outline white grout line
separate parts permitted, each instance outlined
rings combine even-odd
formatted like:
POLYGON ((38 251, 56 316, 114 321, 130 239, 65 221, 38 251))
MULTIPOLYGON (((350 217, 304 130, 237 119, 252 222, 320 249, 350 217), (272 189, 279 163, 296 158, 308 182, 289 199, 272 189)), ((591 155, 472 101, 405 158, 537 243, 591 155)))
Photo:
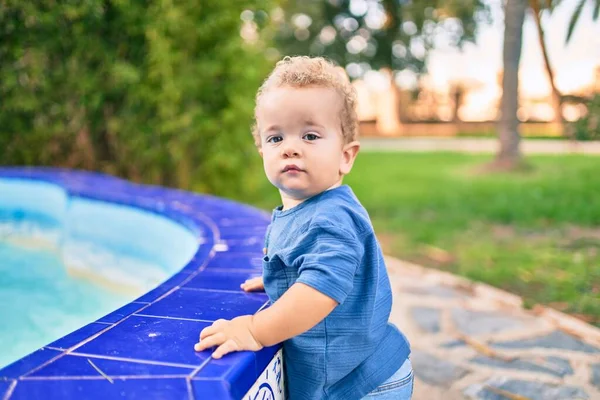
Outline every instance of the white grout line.
POLYGON ((159 315, 136 314, 135 314, 134 316, 145 317, 161 319, 176 320, 188 321, 201 322, 213 323, 215 320, 206 320, 189 318, 177 317, 171 317, 159 315))
POLYGON ((193 389, 190 378, 188 377, 185 378, 187 390, 188 392, 188 396, 190 400, 195 400, 193 389))
POLYGON ((101 375, 105 378, 112 384, 115 382, 98 367, 88 358, 87 359, 88 363, 101 375))
POLYGON ((13 381, 9 387, 3 398, 3 400, 8 400, 11 396, 17 384, 17 382, 18 381, 14 380, 13 381))
POLYGON ((69 355, 80 357, 89 357, 93 359, 101 359, 114 361, 118 361, 151 365, 161 366, 176 367, 190 369, 195 369, 198 365, 183 364, 167 362, 156 361, 140 359, 102 355, 85 353, 72 353, 69 355))
POLYGON ((188 375, 180 375, 174 374, 176 375, 116 375, 94 376, 89 376, 85 375, 79 376, 47 376, 25 377, 20 380, 22 381, 60 381, 83 380, 107 380, 111 381, 118 380, 147 379, 178 379, 185 379, 188 375))
POLYGON ((243 294, 262 294, 266 295, 265 292, 246 292, 241 289, 237 290, 217 289, 200 288, 188 287, 184 287, 186 288, 181 288, 182 290, 191 291, 198 291, 213 292, 220 293, 243 294))
POLYGON ((194 378, 196 374, 202 370, 212 359, 212 356, 210 356, 202 363, 189 375, 187 376, 191 379, 194 378))
MULTIPOLYGON (((63 350, 60 351, 64 351, 63 352, 39 365, 34 368, 29 370, 21 375, 18 379, 21 379, 26 376, 37 371, 42 368, 48 365, 58 359, 64 356, 67 353, 63 350)), ((44 348, 43 347, 39 350, 43 350, 44 348)))

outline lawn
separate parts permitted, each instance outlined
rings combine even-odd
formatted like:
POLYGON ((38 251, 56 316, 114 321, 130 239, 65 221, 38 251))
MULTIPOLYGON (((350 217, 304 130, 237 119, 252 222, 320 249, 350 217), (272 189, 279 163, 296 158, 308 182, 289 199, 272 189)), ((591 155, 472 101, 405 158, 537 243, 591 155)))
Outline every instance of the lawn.
MULTIPOLYGON (((491 284, 523 296, 527 305, 541 303, 578 316, 600 326, 600 157, 584 156, 541 156, 528 158, 534 167, 531 172, 516 174, 482 174, 475 171, 490 157, 453 153, 361 153, 352 172, 346 179, 370 214, 377 233, 386 253, 427 266, 438 268, 491 284)), ((278 203, 277 193, 266 181, 253 204, 269 210, 278 203)))

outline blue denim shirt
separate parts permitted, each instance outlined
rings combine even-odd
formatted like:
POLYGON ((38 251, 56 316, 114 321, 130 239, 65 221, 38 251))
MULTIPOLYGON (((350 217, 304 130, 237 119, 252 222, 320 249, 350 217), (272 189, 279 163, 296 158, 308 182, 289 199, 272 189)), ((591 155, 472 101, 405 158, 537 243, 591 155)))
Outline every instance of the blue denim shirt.
POLYGON ((267 253, 263 261, 263 274, 265 289, 271 301, 275 302, 294 283, 301 282, 334 299, 339 305, 322 321, 306 332, 284 342, 284 357, 289 400, 306 399, 351 399, 363 397, 395 373, 409 356, 410 348, 405 336, 388 321, 392 303, 392 293, 382 253, 367 213, 348 186, 344 185, 321 193, 288 210, 275 209, 266 237, 267 253))

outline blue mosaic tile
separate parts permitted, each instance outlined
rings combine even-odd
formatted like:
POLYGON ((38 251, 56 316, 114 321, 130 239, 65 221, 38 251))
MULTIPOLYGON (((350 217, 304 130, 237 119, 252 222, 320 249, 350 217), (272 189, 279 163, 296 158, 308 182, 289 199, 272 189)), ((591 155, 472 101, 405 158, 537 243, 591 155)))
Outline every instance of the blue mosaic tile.
POLYGON ((194 344, 198 342, 200 331, 211 323, 204 322, 139 316, 133 315, 98 337, 77 349, 76 354, 84 354, 125 358, 130 359, 198 366, 209 356, 208 352, 196 353, 193 348, 194 344))
POLYGON ((5 394, 6 394, 13 383, 15 383, 15 380, 0 380, 0 398, 4 398, 5 394))
POLYGON ((268 225, 270 222, 270 216, 265 215, 264 217, 257 216, 255 217, 244 217, 246 218, 227 216, 217 217, 211 214, 211 218, 220 228, 245 227, 251 227, 256 226, 261 224, 268 225))
POLYGON ((137 303, 133 302, 128 304, 109 314, 105 316, 98 320, 98 322, 111 323, 115 323, 130 315, 147 306, 147 303, 137 303))
POLYGON ((200 245, 198 250, 196 254, 180 271, 180 273, 190 273, 195 272, 204 267, 210 260, 212 248, 212 242, 200 245))
POLYGON ((219 234, 221 239, 225 239, 244 238, 254 236, 264 239, 268 225, 264 224, 261 224, 248 227, 236 228, 223 227, 219 229, 219 234))
POLYGON ((237 254, 217 253, 207 264, 206 270, 213 269, 241 269, 262 270, 262 254, 251 253, 249 254, 237 254))
POLYGON ((273 346, 264 348, 260 351, 256 353, 256 366, 258 375, 260 375, 268 365, 279 350, 282 346, 280 344, 273 346))
POLYGON ((259 376, 256 369, 255 357, 246 357, 246 359, 233 363, 223 378, 230 384, 231 395, 232 394, 234 398, 242 398, 252 386, 259 376))
POLYGON ((253 314, 265 304, 268 299, 265 294, 251 293, 243 293, 221 292, 190 289, 180 289, 175 292, 153 304, 144 310, 143 314, 155 316, 168 316, 178 318, 185 318, 198 320, 213 321, 221 318, 230 319, 242 315, 253 314))
POLYGON ((210 380, 200 380, 193 379, 191 382, 193 393, 196 399, 204 400, 205 399, 234 400, 229 390, 229 385, 226 381, 212 379, 210 380))
POLYGON ((62 349, 68 349, 87 339, 97 333, 101 331, 110 327, 110 325, 103 323, 91 323, 49 344, 47 347, 50 347, 62 349))
POLYGON ((180 285, 190 277, 189 274, 178 273, 173 276, 158 286, 154 289, 134 300, 136 302, 146 302, 150 303, 153 302, 170 291, 174 288, 180 285))
POLYGON ((252 238, 254 239, 242 240, 235 240, 237 239, 223 241, 227 244, 228 252, 248 253, 252 253, 261 256, 263 251, 264 245, 264 239, 252 238))
POLYGON ((194 276, 183 288, 207 289, 226 290, 240 292, 244 292, 239 286, 246 280, 253 277, 262 275, 258 272, 254 272, 211 270, 205 270, 194 276))
POLYGON ((88 400, 125 399, 163 400, 168 399, 188 399, 189 395, 185 379, 181 378, 147 379, 136 379, 126 380, 116 379, 111 383, 107 379, 101 378, 92 380, 88 379, 40 380, 23 380, 18 382, 10 400, 29 400, 34 399, 55 400, 66 400, 70 399, 79 400, 84 399, 88 400))
POLYGON ((246 369, 246 373, 256 378, 257 377, 256 362, 256 355, 257 353, 249 351, 242 351, 240 352, 234 352, 227 354, 220 359, 211 359, 192 377, 198 379, 225 379, 232 371, 236 365, 244 365, 246 369))
POLYGON ((0 370, 0 379, 5 378, 17 378, 40 366, 53 358, 57 357, 63 353, 61 351, 48 349, 40 349, 30 354, 0 370))
POLYGON ((90 362, 90 361, 101 371, 106 375, 111 376, 153 376, 176 375, 184 376, 189 374, 194 370, 190 368, 177 367, 166 365, 149 364, 136 362, 88 357, 86 356, 66 355, 57 359, 28 376, 33 377, 97 377, 101 375, 90 362))

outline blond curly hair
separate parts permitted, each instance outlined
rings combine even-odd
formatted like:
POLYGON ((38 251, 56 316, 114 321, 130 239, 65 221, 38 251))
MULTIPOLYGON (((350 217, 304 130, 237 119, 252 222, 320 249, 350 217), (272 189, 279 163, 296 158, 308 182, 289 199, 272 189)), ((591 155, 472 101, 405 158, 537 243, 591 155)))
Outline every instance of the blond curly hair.
POLYGON ((356 110, 356 92, 342 68, 336 66, 331 62, 322 57, 294 56, 295 57, 286 56, 276 64, 275 68, 263 83, 256 94, 255 121, 252 132, 257 148, 261 145, 256 119, 256 110, 263 95, 271 89, 287 86, 298 88, 309 87, 320 87, 336 89, 343 101, 340 117, 343 137, 346 144, 358 139, 358 120, 356 110))

